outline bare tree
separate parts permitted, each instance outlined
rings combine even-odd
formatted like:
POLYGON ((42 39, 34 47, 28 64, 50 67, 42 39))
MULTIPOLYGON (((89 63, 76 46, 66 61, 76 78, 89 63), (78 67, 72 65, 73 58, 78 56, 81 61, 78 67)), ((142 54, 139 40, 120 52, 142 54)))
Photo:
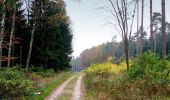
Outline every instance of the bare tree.
POLYGON ((10 67, 10 63, 11 53, 13 38, 15 29, 15 22, 16 8, 16 1, 14 0, 13 1, 12 5, 13 3, 13 11, 12 24, 11 32, 10 37, 9 49, 8 54, 8 61, 7 66, 10 67))
POLYGON ((2 58, 2 49, 3 41, 3 37, 5 26, 6 10, 6 0, 3 0, 3 8, 2 17, 1 26, 0 39, 0 66, 1 68, 2 58))
POLYGON ((162 55, 163 59, 166 59, 166 29, 165 16, 165 0, 162 0, 162 55))
POLYGON ((129 2, 127 1, 129 0, 108 0, 109 4, 111 5, 110 12, 112 16, 116 22, 114 22, 114 26, 116 30, 117 30, 121 37, 123 41, 124 45, 125 58, 126 58, 127 69, 129 69, 129 41, 131 38, 132 30, 134 19, 135 14, 136 10, 136 0, 133 0, 129 2), (134 3, 134 1, 135 1, 135 5, 134 6, 133 5, 134 9, 130 9, 129 6, 133 4, 131 3, 134 3), (129 13, 133 12, 132 13, 132 14, 129 13))

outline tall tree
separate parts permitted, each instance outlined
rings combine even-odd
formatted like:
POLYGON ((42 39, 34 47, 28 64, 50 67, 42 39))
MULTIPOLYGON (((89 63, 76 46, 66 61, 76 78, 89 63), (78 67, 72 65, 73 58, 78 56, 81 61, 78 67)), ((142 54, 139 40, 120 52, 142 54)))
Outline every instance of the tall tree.
MULTIPOLYGON (((45 69, 48 68, 52 68, 56 70, 62 70, 69 69, 70 67, 69 62, 71 58, 72 48, 72 36, 70 28, 70 22, 69 18, 66 13, 65 6, 65 4, 63 0, 52 1, 46 0, 37 0, 32 3, 33 5, 33 3, 37 2, 36 11, 37 11, 36 16, 37 14, 36 25, 36 29, 34 33, 34 42, 32 46, 32 50, 30 62, 31 65, 40 66, 45 69)), ((27 43, 31 40, 27 40, 26 41, 27 37, 31 37, 31 35, 27 36, 25 33, 24 39, 25 45, 28 45, 24 47, 23 46, 23 50, 27 52, 28 48, 27 47, 31 43, 27 43)), ((33 17, 30 17, 30 25, 33 25, 34 19, 33 17)), ((32 4, 31 8, 31 15, 34 14, 34 8, 32 4)), ((23 59, 26 59, 24 56, 23 59)))
POLYGON ((30 41, 28 54, 26 62, 26 70, 28 70, 29 65, 32 51, 34 38, 34 34, 36 29, 37 19, 37 14, 38 10, 37 12, 38 9, 36 0, 33 4, 34 10, 34 15, 33 13, 34 17, 33 16, 34 20, 33 25, 31 32, 31 40, 30 41))
POLYGON ((150 0, 150 46, 152 53, 154 50, 154 43, 153 30, 153 22, 152 9, 152 0, 150 0))
POLYGON ((0 66, 1 68, 2 60, 2 52, 3 38, 5 26, 5 22, 6 12, 6 0, 3 0, 3 8, 2 17, 1 26, 0 39, 0 66))
POLYGON ((136 51, 138 54, 139 50, 139 33, 138 35, 139 31, 139 0, 135 1, 137 2, 137 29, 136 40, 136 42, 137 40, 136 45, 137 43, 136 48, 137 46, 136 51))
POLYGON ((166 29, 165 16, 165 0, 162 0, 162 55, 163 59, 166 59, 166 29))
POLYGON ((141 28, 139 29, 141 29, 140 33, 141 31, 140 35, 141 33, 140 44, 140 53, 144 52, 143 51, 143 47, 144 43, 142 42, 144 42, 142 36, 143 38, 144 33, 143 30, 144 30, 143 26, 144 14, 144 0, 142 0, 142 4, 141 7, 142 5, 141 11, 142 9, 141 14, 141 28))
POLYGON ((154 53, 158 52, 157 51, 157 41, 158 43, 157 39, 162 37, 158 37, 158 34, 162 33, 160 32, 161 30, 162 17, 161 13, 157 12, 154 12, 153 15, 152 19, 153 18, 152 22, 153 20, 152 24, 153 22, 153 29, 154 43, 154 53))
POLYGON ((8 53, 8 61, 7 66, 10 67, 11 51, 12 49, 12 44, 15 30, 15 22, 16 8, 16 0, 13 0, 12 6, 13 4, 13 10, 12 23, 11 31, 10 36, 9 50, 8 53))

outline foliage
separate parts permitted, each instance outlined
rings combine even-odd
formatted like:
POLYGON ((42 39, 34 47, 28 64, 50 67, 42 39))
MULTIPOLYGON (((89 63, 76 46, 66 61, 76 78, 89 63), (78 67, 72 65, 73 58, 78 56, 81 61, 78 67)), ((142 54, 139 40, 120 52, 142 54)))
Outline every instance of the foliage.
MULTIPOLYGON (((69 18, 66 13, 66 6, 64 1, 62 0, 33 0, 29 1, 30 3, 27 2, 27 0, 16 0, 16 13, 14 35, 12 50, 12 55, 10 56, 18 58, 14 60, 12 58, 11 61, 11 66, 15 66, 18 62, 21 66, 25 65, 28 54, 31 32, 34 20, 33 16, 37 13, 37 22, 32 50, 32 54, 31 58, 30 65, 33 65, 41 67, 43 69, 48 69, 52 68, 56 70, 56 71, 61 70, 65 70, 70 69, 69 61, 70 61, 72 50, 72 36, 71 31, 70 22, 69 18), (35 3, 36 7, 34 5, 35 3)), ((3 59, 5 56, 5 60, 2 64, 2 66, 6 66, 6 64, 8 53, 8 48, 9 44, 12 21, 13 10, 12 7, 12 1, 14 0, 7 0, 7 5, 6 14, 4 39, 3 44, 4 44, 3 49, 3 59)), ((0 15, 2 15, 2 10, 0 10, 0 15)), ((1 7, 2 7, 2 2, 0 3, 1 7)))
POLYGON ((151 83, 155 84, 156 83, 160 83, 166 80, 165 79, 165 78, 168 72, 168 66, 166 61, 162 61, 160 57, 157 55, 153 53, 145 53, 141 55, 138 55, 136 59, 133 62, 133 63, 130 68, 127 72, 127 77, 129 77, 133 79, 142 79, 146 80, 151 83))
POLYGON ((24 73, 23 72, 18 70, 15 68, 1 68, 0 71, 0 95, 7 97, 5 96, 12 96, 10 97, 17 96, 28 95, 32 90, 33 82, 25 77, 24 73))
POLYGON ((80 55, 81 56, 77 58, 72 60, 73 63, 72 66, 84 67, 88 67, 92 64, 98 63, 102 63, 103 62, 108 60, 106 59, 112 58, 116 58, 117 60, 117 61, 122 58, 124 53, 120 53, 123 52, 123 44, 121 41, 120 43, 113 41, 114 42, 110 42, 104 43, 100 45, 93 47, 89 49, 84 50, 80 55))
MULTIPOLYGON (((34 72, 39 72, 43 71, 43 68, 35 66, 36 65, 31 65, 30 67, 29 65, 27 72, 31 73, 34 72)), ((18 67, 20 67, 19 65, 18 67)), ((21 69, 22 69, 22 68, 21 67, 21 69)))
POLYGON ((30 100, 42 100, 47 96, 58 86, 70 77, 74 75, 74 73, 70 72, 61 72, 57 74, 56 74, 52 77, 48 78, 44 78, 42 79, 37 82, 37 86, 33 92, 36 93, 41 93, 38 95, 39 94, 35 94, 31 96, 25 96, 24 99, 28 100, 32 99, 30 100))
MULTIPOLYGON (((65 6, 65 4, 63 0, 52 1, 46 0, 44 1, 40 0, 36 0, 32 2, 32 10, 38 9, 38 11, 42 9, 43 9, 43 13, 39 15, 38 19, 37 20, 37 24, 36 28, 34 41, 32 54, 31 63, 32 64, 36 66, 42 66, 43 69, 48 69, 52 68, 56 70, 56 71, 61 70, 66 70, 70 68, 69 62, 70 60, 70 55, 72 52, 72 36, 70 26, 70 22, 69 18, 66 13, 65 6), (33 4, 37 4, 36 8, 34 8, 33 4), (43 8, 41 8, 42 6, 43 3, 43 8)), ((27 38, 27 36, 23 37, 26 38, 27 38)))
POLYGON ((38 67, 34 66, 30 66, 28 69, 27 73, 31 74, 27 76, 29 76, 32 80, 33 79, 37 77, 48 78, 54 76, 56 74, 55 70, 51 68, 52 69, 45 69, 38 67))
POLYGON ((100 74, 107 73, 114 74, 122 72, 125 70, 126 70, 126 64, 124 62, 119 65, 112 64, 111 62, 106 62, 104 63, 98 64, 94 64, 90 66, 90 67, 85 70, 85 72, 87 72, 88 74, 88 72, 100 74))
POLYGON ((44 78, 48 78, 54 76, 55 72, 53 69, 49 69, 47 70, 36 72, 36 74, 42 76, 44 78))
POLYGON ((112 85, 111 84, 113 80, 111 80, 113 77, 114 76, 124 72, 126 69, 126 63, 123 62, 119 65, 115 65, 110 62, 105 62, 107 63, 95 64, 93 65, 88 68, 84 71, 85 73, 84 81, 85 85, 85 87, 87 90, 88 94, 90 93, 92 95, 98 91, 99 92, 103 91, 103 94, 104 92, 109 94, 109 89, 108 85, 112 85))
MULTIPOLYGON (((160 57, 157 55, 153 53, 146 53, 139 55, 133 60, 132 60, 130 64, 131 66, 129 70, 124 70, 122 73, 121 68, 126 68, 127 67, 123 67, 119 68, 116 70, 112 67, 116 65, 113 65, 108 63, 104 66, 108 65, 113 66, 111 67, 104 67, 103 68, 104 64, 97 64, 90 67, 86 69, 84 79, 84 83, 87 95, 86 99, 108 100, 119 99, 128 99, 132 100, 137 99, 149 99, 147 98, 156 99, 166 99, 170 92, 170 87, 168 86, 169 82, 169 77, 168 73, 170 62, 168 61, 162 61, 160 57), (119 72, 115 72, 115 71, 117 71, 119 72)), ((120 64, 116 66, 124 66, 125 66, 125 62, 120 64)))

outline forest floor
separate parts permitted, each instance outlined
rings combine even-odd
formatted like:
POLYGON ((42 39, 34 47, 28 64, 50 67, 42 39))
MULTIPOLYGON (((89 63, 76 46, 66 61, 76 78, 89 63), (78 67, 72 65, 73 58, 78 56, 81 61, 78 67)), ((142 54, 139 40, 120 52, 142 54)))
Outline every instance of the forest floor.
POLYGON ((81 100, 82 98, 82 89, 81 91, 82 87, 81 89, 82 80, 82 76, 80 75, 77 75, 73 76, 67 80, 58 87, 55 89, 54 90, 50 95, 45 98, 45 100, 81 100))

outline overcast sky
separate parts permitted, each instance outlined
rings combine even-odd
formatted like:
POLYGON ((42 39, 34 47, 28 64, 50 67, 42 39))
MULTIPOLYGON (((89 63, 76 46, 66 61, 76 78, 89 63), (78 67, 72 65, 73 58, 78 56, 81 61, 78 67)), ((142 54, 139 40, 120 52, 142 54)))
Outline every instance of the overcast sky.
MULTIPOLYGON (((80 53, 84 50, 100 44, 105 43, 108 41, 111 41, 113 36, 116 35, 117 35, 117 40, 120 41, 120 37, 119 36, 112 26, 106 24, 108 21, 106 16, 108 15, 103 13, 95 9, 101 5, 103 4, 99 3, 100 0, 83 0, 80 2, 75 2, 71 0, 64 0, 66 3, 66 8, 68 16, 70 16, 70 17, 72 24, 73 36, 74 34, 73 43, 73 56, 78 57, 80 53)), ((149 17, 149 0, 145 0, 145 7, 144 20, 144 24, 145 30, 149 31, 149 22, 150 24, 149 17)), ((153 0, 153 12, 160 12, 161 10, 161 0, 153 0)), ((170 0, 165 0, 166 2, 166 19, 169 23, 170 21, 170 0)), ((133 31, 136 31, 136 27, 134 27, 133 31)), ((106 0, 105 0, 106 2, 108 1, 106 0)), ((134 26, 136 24, 135 22, 134 26)))

